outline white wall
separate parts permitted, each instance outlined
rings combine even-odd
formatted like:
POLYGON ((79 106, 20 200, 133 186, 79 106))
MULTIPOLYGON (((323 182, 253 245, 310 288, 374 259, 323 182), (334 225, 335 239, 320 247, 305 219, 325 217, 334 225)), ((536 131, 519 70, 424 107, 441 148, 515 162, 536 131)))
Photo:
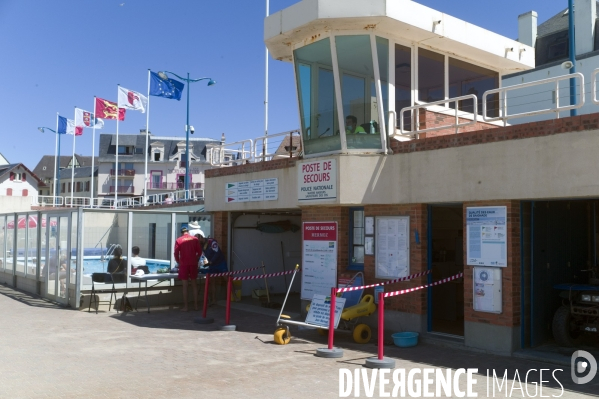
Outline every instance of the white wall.
POLYGON ((29 211, 31 210, 31 197, 18 197, 0 196, 0 209, 2 213, 29 211))
POLYGON ((26 173, 26 181, 16 180, 10 181, 10 173, 7 173, 4 181, 0 182, 0 196, 7 196, 7 189, 12 188, 12 196, 19 197, 23 196, 23 190, 28 190, 27 196, 38 196, 38 183, 32 175, 31 173, 21 166, 18 167, 13 169, 12 172, 17 173, 26 173))
MULTIPOLYGON (((394 204, 458 202, 505 199, 529 199, 586 198, 599 196, 597 149, 599 145, 599 130, 591 130, 531 138, 385 156, 381 155, 358 155, 330 156, 323 159, 338 159, 338 199, 325 202, 302 203, 301 206, 321 205, 394 204)), ((299 209, 296 167, 283 169, 220 177, 207 179, 206 198, 206 211, 234 211, 243 206, 245 210, 299 209), (279 200, 225 204, 223 199, 224 189, 226 182, 268 178, 279 176, 279 200), (281 179, 284 173, 290 179, 281 179)))
MULTIPOLYGON (((553 101, 555 88, 555 83, 551 83, 512 91, 508 95, 508 115, 518 113, 551 108, 556 106, 553 101)), ((599 67, 599 55, 576 61, 576 70, 585 76, 585 105, 577 111, 579 115, 599 112, 599 105, 593 104, 593 99, 591 75, 592 71, 599 67)), ((554 66, 533 71, 512 77, 502 79, 502 87, 516 85, 569 74, 569 70, 562 69, 560 64, 554 66)), ((518 124, 542 120, 555 119, 555 113, 508 120, 509 124, 518 124)), ((570 105, 569 79, 567 79, 560 83, 560 105, 570 105)), ((561 117, 570 116, 570 111, 560 113, 561 117)), ((576 87, 579 94, 581 87, 576 87)))
MULTIPOLYGON (((280 272, 286 270, 292 270, 296 264, 301 263, 301 216, 273 215, 242 215, 236 219, 232 229, 232 253, 229 262, 230 270, 240 270, 260 266, 263 261, 267 273, 280 272), (283 220, 289 220, 300 228, 298 232, 264 233, 252 228, 242 228, 246 227, 255 227, 258 223, 273 222, 283 220), (251 263, 249 259, 254 259, 257 263, 251 263), (283 243, 283 252, 280 244, 283 243)), ((253 289, 265 289, 264 279, 242 281, 242 296, 250 295, 253 289)), ((278 293, 286 292, 285 278, 281 276, 268 279, 268 285, 271 292, 278 293)), ((301 288, 301 273, 298 273, 294 281, 292 292, 299 292, 301 288)), ((288 285, 291 281, 291 275, 286 275, 288 285)), ((258 274, 261 270, 249 273, 258 274)))

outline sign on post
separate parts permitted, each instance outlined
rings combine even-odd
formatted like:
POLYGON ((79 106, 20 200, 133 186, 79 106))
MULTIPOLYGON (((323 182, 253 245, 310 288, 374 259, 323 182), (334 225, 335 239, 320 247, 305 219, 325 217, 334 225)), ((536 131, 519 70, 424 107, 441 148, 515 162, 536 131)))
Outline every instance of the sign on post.
POLYGON ((302 278, 301 299, 311 300, 315 294, 326 295, 330 294, 331 288, 336 286, 337 270, 337 222, 303 222, 303 257, 302 278))
MULTIPOLYGON (((309 311, 305 322, 309 324, 326 328, 329 328, 330 306, 331 308, 330 295, 328 296, 317 294, 313 296, 309 311)), ((345 303, 345 298, 336 298, 335 305, 335 316, 334 325, 337 329, 340 319, 345 303)))

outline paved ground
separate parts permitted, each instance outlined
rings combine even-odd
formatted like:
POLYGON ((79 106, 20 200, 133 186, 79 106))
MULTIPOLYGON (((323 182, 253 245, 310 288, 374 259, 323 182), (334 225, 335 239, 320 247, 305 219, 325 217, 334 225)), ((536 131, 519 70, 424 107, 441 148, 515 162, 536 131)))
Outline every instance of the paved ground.
MULTIPOLYGON (((323 359, 314 356, 315 349, 326 346, 325 339, 313 331, 299 331, 288 346, 280 346, 272 343, 275 317, 233 309, 232 320, 238 327, 238 332, 222 332, 217 329, 224 320, 224 308, 217 306, 209 309, 216 322, 208 326, 192 323, 198 312, 185 313, 173 310, 161 310, 117 315, 113 312, 96 314, 65 309, 0 284, 0 398, 7 398, 239 398, 334 398, 339 396, 339 369, 362 370, 363 360, 376 354, 376 345, 354 345, 348 335, 338 337, 336 344, 344 348, 344 357, 340 359, 323 359)), ((428 368, 479 368, 475 390, 479 397, 487 397, 486 370, 493 369, 502 374, 507 369, 511 380, 517 369, 523 381, 527 370, 545 368, 554 370, 555 366, 521 359, 493 356, 428 345, 420 345, 414 348, 402 349, 391 346, 385 347, 385 355, 397 359, 397 369, 428 368)), ((590 384, 578 385, 572 384, 569 368, 555 374, 566 390, 561 398, 595 397, 599 392, 599 376, 590 384)), ((553 381, 544 385, 543 396, 560 395, 561 391, 549 372, 545 372, 543 380, 553 381)), ((513 390, 511 397, 526 397, 526 391, 513 390)), ((538 382, 540 374, 533 372, 528 376, 538 382)), ((535 394, 535 386, 528 384, 530 397, 535 394)), ((366 397, 363 384, 359 396, 366 397)), ((505 397, 505 387, 502 394, 496 393, 495 397, 505 397)), ((378 384, 373 396, 379 397, 378 384)), ((373 372, 366 370, 368 377, 373 372)))

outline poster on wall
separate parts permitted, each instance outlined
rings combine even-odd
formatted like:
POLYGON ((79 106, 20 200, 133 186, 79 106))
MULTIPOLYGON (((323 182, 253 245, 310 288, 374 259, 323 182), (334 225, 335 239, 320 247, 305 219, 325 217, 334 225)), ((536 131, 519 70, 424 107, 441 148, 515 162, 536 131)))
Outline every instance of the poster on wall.
POLYGON ((409 237, 409 229, 410 221, 409 216, 388 216, 383 217, 377 217, 375 224, 376 228, 375 243, 376 241, 375 270, 375 278, 386 278, 390 279, 408 276, 410 269, 409 265, 410 260, 409 253, 410 248, 409 237))
POLYGON ((479 266, 507 267, 507 209, 504 205, 499 207, 467 207, 467 265, 479 266))
POLYGON ((298 164, 298 200, 306 202, 311 201, 315 201, 328 200, 337 198, 337 184, 336 159, 328 159, 330 160, 311 161, 298 164))
POLYGON ((473 294, 473 307, 475 311, 494 313, 502 313, 502 276, 501 269, 492 267, 474 267, 473 294))
POLYGON ((278 178, 268 178, 266 179, 261 179, 248 181, 232 182, 225 183, 225 203, 262 201, 272 201, 278 199, 278 178))
POLYGON ((330 295, 332 287, 335 287, 337 283, 337 222, 303 222, 303 255, 302 276, 301 299, 310 300, 316 295, 330 295))

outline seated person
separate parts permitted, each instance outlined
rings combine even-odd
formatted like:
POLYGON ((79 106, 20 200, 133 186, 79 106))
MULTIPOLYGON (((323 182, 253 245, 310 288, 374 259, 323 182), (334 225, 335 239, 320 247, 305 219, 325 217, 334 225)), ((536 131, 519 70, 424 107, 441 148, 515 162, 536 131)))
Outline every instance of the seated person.
POLYGON ((145 274, 147 269, 145 259, 139 256, 140 250, 138 246, 135 246, 131 248, 132 256, 130 263, 131 267, 131 274, 135 274, 138 269, 143 270, 145 274))
POLYGON ((357 119, 356 117, 352 115, 348 115, 346 118, 345 124, 346 128, 346 134, 366 134, 366 132, 362 126, 357 125, 357 119))
POLYGON ((126 278, 126 274, 127 264, 126 260, 122 259, 122 247, 115 247, 113 254, 113 258, 109 262, 107 268, 107 272, 112 275, 114 283, 120 283, 125 282, 126 278))

